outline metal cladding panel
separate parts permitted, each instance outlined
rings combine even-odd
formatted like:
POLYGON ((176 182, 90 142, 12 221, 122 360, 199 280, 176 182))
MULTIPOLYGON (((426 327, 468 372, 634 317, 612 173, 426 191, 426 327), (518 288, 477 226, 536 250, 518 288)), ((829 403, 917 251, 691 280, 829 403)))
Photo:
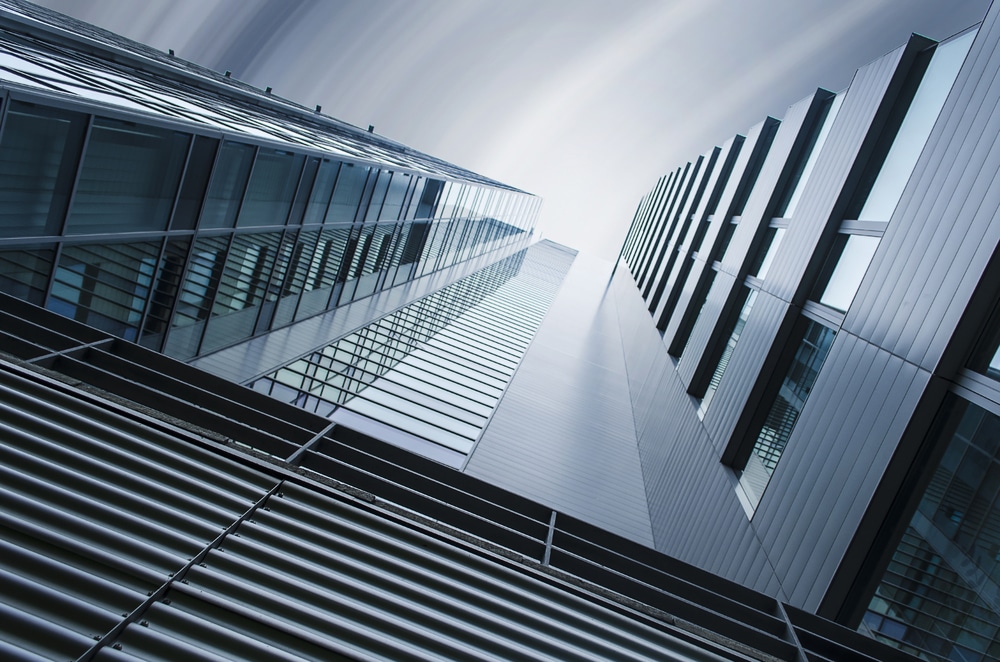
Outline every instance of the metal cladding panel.
POLYGON ((762 379, 769 379, 772 375, 761 375, 762 367, 788 314, 789 304, 765 292, 759 292, 746 324, 742 331, 722 378, 717 391, 704 417, 704 424, 720 455, 729 444, 738 420, 743 412, 756 383, 762 379))
POLYGON ((683 168, 679 170, 672 189, 665 199, 665 203, 656 232, 649 246, 649 251, 643 261, 637 282, 641 288, 645 289, 651 276, 651 271, 658 255, 674 233, 677 223, 677 208, 690 188, 694 173, 699 168, 688 162, 683 168))
POLYGON ((736 284, 735 278, 730 274, 718 271, 692 331, 686 347, 678 363, 677 371, 686 386, 690 386, 696 371, 706 358, 705 354, 716 327, 720 323, 726 303, 736 284))
POLYGON ((816 93, 789 106, 780 124, 755 185, 747 200, 745 208, 722 263, 723 270, 739 276, 748 253, 760 227, 768 225, 771 202, 795 143, 816 93))
POLYGON ((663 335, 664 341, 668 347, 673 340, 682 317, 690 302, 698 281, 709 267, 707 261, 714 252, 714 248, 723 225, 729 222, 730 210, 764 125, 763 121, 748 131, 739 155, 720 199, 699 253, 699 257, 695 261, 690 274, 685 282, 680 296, 675 306, 675 311, 668 322, 663 335))
POLYGON ((625 347, 626 362, 631 386, 637 438, 656 548, 702 568, 748 585, 767 586, 772 583, 770 567, 735 495, 733 479, 719 468, 719 454, 713 448, 707 433, 694 413, 694 404, 677 375, 657 333, 648 323, 647 312, 627 276, 618 275, 613 283, 625 347))
POLYGON ((721 197, 725 191, 727 182, 732 178, 733 167, 725 179, 721 179, 728 161, 734 165, 738 154, 734 156, 733 149, 737 139, 731 138, 720 148, 715 148, 716 156, 715 163, 697 209, 693 216, 685 239, 677 250, 671 267, 662 286, 660 299, 656 308, 652 312, 654 320, 657 324, 669 305, 671 313, 676 309, 676 304, 693 266, 693 256, 696 251, 692 249, 702 225, 708 223, 700 243, 701 248, 711 245, 705 242, 713 231, 712 214, 709 213, 708 204, 716 196, 721 197))
POLYGON ((839 333, 755 514, 753 524, 788 595, 789 602, 809 611, 817 609, 884 473, 902 435, 930 378, 929 373, 848 333, 839 333))
POLYGON ((713 176, 717 176, 722 164, 719 159, 721 148, 715 147, 698 160, 705 165, 697 180, 697 186, 679 216, 679 227, 671 241, 670 246, 664 255, 664 262, 653 281, 655 288, 650 288, 651 296, 647 298, 654 320, 658 319, 657 311, 660 307, 665 292, 669 293, 677 276, 678 262, 687 257, 687 246, 690 242, 692 231, 696 230, 701 218, 693 209, 702 205, 702 201, 713 194, 709 184, 715 185, 713 176))
POLYGON ((934 371, 1000 239, 1000 148, 1000 89, 993 83, 1000 63, 1000 29, 997 12, 991 12, 982 25, 906 187, 843 327, 928 370, 934 371))
POLYGON ((692 208, 699 203, 707 181, 716 162, 715 158, 718 148, 714 148, 707 153, 699 157, 695 163, 693 175, 686 187, 678 210, 675 215, 675 222, 656 259, 644 290, 644 298, 652 304, 651 293, 662 292, 663 285, 662 281, 669 273, 672 268, 679 244, 684 240, 691 225, 692 208))
POLYGON ((637 283, 652 252, 658 240, 657 238, 663 230, 668 206, 674 195, 681 178, 682 169, 678 168, 668 176, 667 180, 661 190, 658 198, 650 209, 650 215, 649 222, 639 245, 639 249, 635 257, 631 262, 633 272, 636 276, 637 283))
MULTIPOLYGON (((804 189, 794 217, 790 221, 788 230, 777 252, 772 269, 768 273, 762 288, 789 302, 799 288, 805 270, 813 259, 820 239, 827 227, 846 181, 883 100, 906 48, 903 46, 858 70, 850 86, 804 189)), ((839 226, 840 218, 834 218, 833 222, 839 226)))
POLYGON ((653 544, 635 436, 633 418, 614 297, 605 296, 610 274, 610 263, 578 256, 493 416, 469 458, 465 472, 641 543, 653 544))

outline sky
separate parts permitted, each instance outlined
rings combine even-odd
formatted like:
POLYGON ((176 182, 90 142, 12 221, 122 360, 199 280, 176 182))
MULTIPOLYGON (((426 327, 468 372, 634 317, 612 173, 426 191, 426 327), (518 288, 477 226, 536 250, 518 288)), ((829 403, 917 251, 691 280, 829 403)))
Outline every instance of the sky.
POLYGON ((384 136, 544 198, 537 231, 543 236, 603 258, 615 259, 641 197, 666 173, 769 116, 782 117, 787 107, 820 86, 837 92, 847 87, 856 69, 902 44, 912 31, 940 40, 982 20, 990 0, 465 0, 41 0, 41 4, 177 55, 260 87, 271 86, 276 94, 308 106, 320 104, 325 113, 384 136))

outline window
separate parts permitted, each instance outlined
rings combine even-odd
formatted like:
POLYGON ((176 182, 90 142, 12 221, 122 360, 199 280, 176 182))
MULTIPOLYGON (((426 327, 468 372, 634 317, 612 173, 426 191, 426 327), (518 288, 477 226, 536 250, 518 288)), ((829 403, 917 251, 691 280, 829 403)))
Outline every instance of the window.
POLYGON ((770 405, 766 405, 767 413, 757 425, 754 441, 740 471, 738 494, 748 516, 752 516, 781 457, 797 420, 807 400, 833 342, 835 331, 816 321, 804 319, 804 327, 785 375, 776 392, 772 393, 770 405))
POLYGON ((861 628, 878 639, 918 654, 921 658, 937 660, 995 659, 1000 647, 1000 463, 1000 417, 952 394, 930 430, 930 446, 939 449, 929 483, 923 492, 868 605, 861 628))
POLYGON ((698 413, 700 417, 704 416, 718 388, 750 314, 757 296, 757 290, 747 287, 738 316, 729 325, 729 332, 725 334, 728 338, 716 363, 709 383, 699 405, 698 413))
POLYGON ((96 118, 93 123, 66 228, 67 234, 82 234, 149 230, 158 231, 166 229, 177 191, 191 136, 183 133, 116 120, 96 118))

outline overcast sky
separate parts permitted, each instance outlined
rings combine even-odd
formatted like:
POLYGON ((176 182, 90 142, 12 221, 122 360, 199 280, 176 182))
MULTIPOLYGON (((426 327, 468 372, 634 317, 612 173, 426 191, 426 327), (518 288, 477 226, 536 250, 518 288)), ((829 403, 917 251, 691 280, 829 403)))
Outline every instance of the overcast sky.
POLYGON ((305 105, 321 104, 325 113, 362 127, 373 124, 379 134, 543 197, 540 231, 548 238, 614 259, 639 200, 661 175, 770 115, 781 117, 787 107, 819 86, 838 91, 847 87, 856 68, 902 44, 912 31, 941 39, 981 20, 990 0, 444 0, 44 0, 39 3, 220 71, 232 70, 233 76, 305 105))

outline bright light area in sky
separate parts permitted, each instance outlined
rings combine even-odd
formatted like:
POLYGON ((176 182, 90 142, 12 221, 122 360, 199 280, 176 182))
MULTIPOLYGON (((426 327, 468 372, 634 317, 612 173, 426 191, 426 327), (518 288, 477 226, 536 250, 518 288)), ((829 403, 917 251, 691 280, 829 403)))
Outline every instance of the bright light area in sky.
POLYGON ((904 43, 911 31, 942 39, 981 20, 990 0, 617 0, 505 0, 496 3, 465 0, 144 0, 41 0, 41 4, 217 70, 231 70, 237 78, 308 106, 321 104, 325 113, 364 128, 372 123, 379 134, 544 198, 538 229, 544 237, 614 260, 639 201, 661 175, 770 115, 780 118, 788 106, 821 86, 836 92, 848 86, 855 69, 904 43))

